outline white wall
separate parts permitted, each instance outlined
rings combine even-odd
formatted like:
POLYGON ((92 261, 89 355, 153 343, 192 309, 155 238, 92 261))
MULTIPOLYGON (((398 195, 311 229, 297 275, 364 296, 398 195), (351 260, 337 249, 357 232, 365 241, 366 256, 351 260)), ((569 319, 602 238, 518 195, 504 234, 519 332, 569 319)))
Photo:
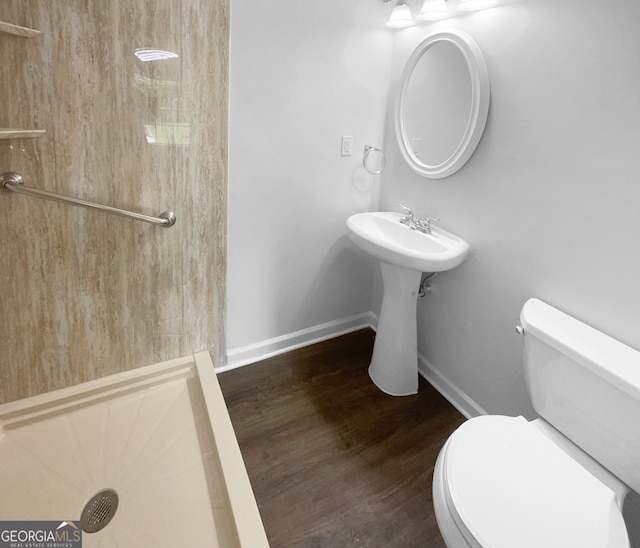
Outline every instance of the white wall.
MULTIPOLYGON (((368 209, 396 209, 398 202, 412 206, 419 215, 440 216, 442 226, 467 239, 473 248, 469 259, 460 267, 435 279, 438 292, 418 302, 419 351, 449 387, 471 398, 470 410, 532 415, 522 374, 521 342, 513 327, 525 299, 535 296, 640 349, 640 260, 636 252, 640 230, 640 183, 634 163, 640 149, 640 32, 640 6, 631 0, 593 1, 503 0, 497 8, 392 33, 382 26, 390 8, 373 0, 263 3, 233 0, 231 46, 228 309, 229 363, 247 362, 264 353, 366 321, 368 310, 378 311, 380 299, 377 267, 359 254, 345 236, 344 221, 351 213, 368 209), (492 99, 485 135, 466 167, 442 181, 420 178, 402 162, 393 131, 393 92, 396 81, 411 50, 432 30, 454 27, 473 35, 484 53, 491 79, 492 99), (359 166, 364 142, 383 143, 389 164, 381 178, 365 175, 359 166), (354 157, 341 159, 338 146, 342 134, 355 136, 354 157)), ((415 13, 420 2, 410 0, 415 13)))
POLYGON ((353 213, 378 207, 379 178, 366 174, 361 167, 363 144, 382 145, 393 36, 384 27, 388 6, 369 0, 326 0, 315 2, 233 0, 231 15, 229 197, 227 296, 227 339, 229 364, 237 364, 255 359, 267 353, 367 323, 371 306, 372 265, 347 240, 344 220, 353 213), (340 157, 341 135, 354 136, 353 157, 340 157))
POLYGON ((522 305, 528 297, 537 297, 640 350, 640 179, 637 161, 640 149, 640 6, 635 0, 588 1, 580 0, 503 1, 500 7, 395 33, 392 73, 392 90, 410 52, 428 32, 441 28, 460 28, 473 36, 484 53, 491 80, 491 105, 485 134, 469 163, 451 177, 440 180, 423 179, 402 163, 391 124, 392 97, 388 106, 385 146, 390 160, 382 180, 381 209, 394 209, 399 202, 410 206, 420 215, 440 216, 441 225, 469 241, 473 252, 463 266, 435 278, 438 292, 418 302, 419 351, 452 386, 467 394, 480 410, 496 413, 532 415, 521 370, 521 341, 513 327, 522 305))

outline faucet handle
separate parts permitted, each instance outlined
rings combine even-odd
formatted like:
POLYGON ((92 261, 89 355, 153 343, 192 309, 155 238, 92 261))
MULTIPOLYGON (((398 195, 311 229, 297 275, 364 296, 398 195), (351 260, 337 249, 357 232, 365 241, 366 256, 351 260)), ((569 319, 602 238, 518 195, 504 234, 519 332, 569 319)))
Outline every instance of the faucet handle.
POLYGON ((399 205, 397 206, 407 211, 407 216, 404 218, 407 219, 413 220, 414 216, 414 215, 411 209, 408 207, 401 204, 397 204, 399 205))
POLYGON ((432 231, 431 227, 431 223, 440 221, 440 217, 429 217, 425 219, 417 219, 415 222, 418 228, 418 230, 427 234, 431 234, 432 231))
POLYGON ((427 233, 431 233, 431 223, 434 222, 440 222, 440 218, 438 217, 428 217, 425 221, 427 231, 429 232, 427 233))

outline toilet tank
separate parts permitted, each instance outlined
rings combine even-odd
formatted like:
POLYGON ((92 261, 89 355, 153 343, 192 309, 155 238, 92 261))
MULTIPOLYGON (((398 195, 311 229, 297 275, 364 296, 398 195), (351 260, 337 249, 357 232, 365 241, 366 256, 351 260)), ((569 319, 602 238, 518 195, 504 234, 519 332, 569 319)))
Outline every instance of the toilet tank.
POLYGON ((520 318, 524 333, 524 370, 534 408, 540 416, 615 475, 636 491, 640 491, 640 352, 618 341, 556 309, 536 299, 530 299, 524 305, 520 318))

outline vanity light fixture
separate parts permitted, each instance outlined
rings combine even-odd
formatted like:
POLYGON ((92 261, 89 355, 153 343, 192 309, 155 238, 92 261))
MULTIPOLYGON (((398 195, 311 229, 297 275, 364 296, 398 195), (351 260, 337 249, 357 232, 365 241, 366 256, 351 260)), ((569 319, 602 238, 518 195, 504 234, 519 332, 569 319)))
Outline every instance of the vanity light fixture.
POLYGON ((461 11, 469 11, 485 9, 493 7, 497 4, 497 0, 459 0, 459 5, 458 3, 457 9, 461 11))
POLYGON ((386 26, 390 28, 405 28, 415 25, 414 21, 412 17, 410 7, 407 5, 406 0, 397 0, 395 7, 393 9, 388 21, 387 20, 386 26))
POLYGON ((418 16, 418 19, 426 21, 433 21, 443 19, 449 17, 450 13, 445 0, 425 0, 418 16))

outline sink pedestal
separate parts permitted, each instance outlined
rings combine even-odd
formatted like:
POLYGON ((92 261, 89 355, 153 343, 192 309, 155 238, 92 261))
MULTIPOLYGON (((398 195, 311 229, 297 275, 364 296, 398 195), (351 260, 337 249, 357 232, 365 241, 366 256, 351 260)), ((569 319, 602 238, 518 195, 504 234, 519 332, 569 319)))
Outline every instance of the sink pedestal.
POLYGON ((421 272, 400 267, 381 261, 383 284, 383 298, 372 358, 369 368, 369 374, 374 383, 385 393, 396 396, 408 395, 417 393, 418 385, 417 336, 416 308, 421 272))

